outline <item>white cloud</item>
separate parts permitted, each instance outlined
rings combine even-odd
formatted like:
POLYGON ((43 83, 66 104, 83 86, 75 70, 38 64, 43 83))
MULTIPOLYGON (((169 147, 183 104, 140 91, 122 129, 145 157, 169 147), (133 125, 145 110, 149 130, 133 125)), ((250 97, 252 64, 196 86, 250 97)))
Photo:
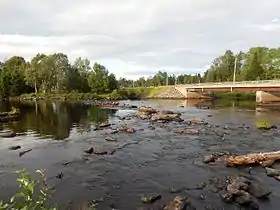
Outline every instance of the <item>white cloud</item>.
POLYGON ((236 52, 240 50, 244 50, 255 45, 263 45, 278 47, 279 43, 280 30, 278 18, 280 4, 278 0, 263 1, 259 0, 235 1, 213 0, 113 0, 85 0, 81 1, 75 0, 70 1, 64 0, 22 0, 20 4, 15 0, 0 1, 0 59, 17 54, 29 58, 40 52, 44 53, 63 52, 67 54, 71 60, 79 56, 87 57, 93 61, 99 61, 119 76, 135 77, 140 76, 147 76, 161 69, 165 69, 171 73, 194 73, 204 71, 214 58, 227 49, 232 49, 236 52))

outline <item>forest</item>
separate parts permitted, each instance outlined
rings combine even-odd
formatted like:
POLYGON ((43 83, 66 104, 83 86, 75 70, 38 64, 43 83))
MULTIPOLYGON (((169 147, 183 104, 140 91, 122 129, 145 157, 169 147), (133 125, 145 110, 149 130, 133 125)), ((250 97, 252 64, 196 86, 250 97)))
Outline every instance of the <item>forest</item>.
POLYGON ((142 77, 134 81, 124 78, 117 79, 115 75, 107 70, 106 67, 98 63, 91 64, 88 59, 79 57, 72 63, 69 61, 68 56, 62 53, 56 53, 48 55, 42 54, 38 54, 29 61, 27 61, 22 57, 18 56, 14 56, 4 61, 0 62, 0 94, 1 98, 17 96, 26 93, 67 93, 72 92, 87 93, 91 92, 96 94, 109 93, 116 89, 130 87, 144 87, 181 84, 209 82, 233 81, 234 70, 236 64, 236 81, 253 80, 271 80, 280 78, 280 48, 254 47, 245 52, 241 52, 234 54, 231 50, 227 50, 224 54, 214 59, 210 67, 202 75, 198 73, 194 75, 188 74, 188 69, 186 69, 186 74, 179 75, 169 74, 163 70, 159 71, 151 77, 147 78, 142 77))

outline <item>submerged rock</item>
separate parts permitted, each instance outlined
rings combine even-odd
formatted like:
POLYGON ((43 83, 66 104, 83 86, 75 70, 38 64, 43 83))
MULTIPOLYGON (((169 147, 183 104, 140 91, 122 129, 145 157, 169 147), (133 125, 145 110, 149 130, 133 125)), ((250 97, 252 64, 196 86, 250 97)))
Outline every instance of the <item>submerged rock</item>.
POLYGON ((13 146, 9 147, 9 150, 17 150, 21 148, 21 146, 17 145, 15 146, 13 146))
POLYGON ((137 131, 133 128, 127 128, 126 131, 128 133, 135 133, 137 131))
POLYGON ((20 157, 29 152, 33 150, 31 149, 27 150, 26 150, 19 153, 19 155, 20 157))
POLYGON ((134 133, 137 131, 133 128, 131 128, 124 126, 119 129, 119 130, 123 132, 130 133, 134 133))
POLYGON ((179 122, 184 121, 180 118, 180 114, 174 113, 164 114, 160 112, 160 113, 153 115, 151 118, 152 121, 164 121, 166 122, 173 121, 179 122))
POLYGON ((214 155, 207 155, 209 156, 205 156, 203 159, 203 162, 206 163, 208 163, 215 162, 216 158, 214 155))
POLYGON ((104 155, 108 154, 108 151, 94 151, 93 153, 97 155, 104 155))
POLYGON ((106 137, 105 140, 108 141, 113 142, 117 141, 116 138, 110 137, 106 137))
POLYGON ((199 131, 194 129, 185 129, 187 130, 174 131, 174 133, 181 134, 197 135, 199 134, 199 131))
POLYGON ((119 132, 118 130, 113 130, 109 132, 107 133, 109 134, 115 134, 119 132))
POLYGON ((236 177, 234 178, 230 178, 226 180, 225 185, 226 183, 225 191, 220 192, 220 195, 222 199, 226 202, 234 202, 243 206, 246 206, 250 208, 248 209, 258 209, 257 200, 258 199, 266 198, 267 197, 271 194, 271 190, 267 187, 259 183, 252 182, 247 179, 243 177, 236 177))
POLYGON ((89 148, 84 150, 84 152, 88 154, 92 154, 94 151, 95 150, 91 147, 89 147, 89 148))
POLYGON ((161 199, 161 195, 156 193, 156 194, 149 195, 147 196, 143 196, 141 199, 142 202, 145 203, 153 203, 158 200, 161 199))
POLYGON ((195 124, 200 125, 204 124, 204 120, 203 120, 200 118, 194 118, 189 121, 191 124, 195 124))
POLYGON ((221 159, 222 157, 226 157, 230 154, 222 152, 221 152, 217 153, 214 153, 211 155, 204 156, 203 161, 205 163, 211 163, 216 162, 216 161, 221 159))
POLYGON ((61 179, 65 176, 64 175, 62 172, 57 175, 56 174, 56 178, 61 179))
POLYGON ((254 183, 250 183, 250 184, 247 190, 251 194, 255 197, 259 199, 262 199, 267 197, 273 192, 266 186, 265 186, 258 184, 254 183))
POLYGON ((12 131, 8 132, 2 133, 0 133, 0 137, 5 138, 12 138, 16 136, 16 133, 12 131))
POLYGON ((279 176, 280 175, 280 171, 279 170, 267 167, 265 169, 267 176, 274 177, 279 176))
POLYGON ((111 124, 107 123, 102 123, 97 127, 102 128, 106 128, 111 126, 111 124))

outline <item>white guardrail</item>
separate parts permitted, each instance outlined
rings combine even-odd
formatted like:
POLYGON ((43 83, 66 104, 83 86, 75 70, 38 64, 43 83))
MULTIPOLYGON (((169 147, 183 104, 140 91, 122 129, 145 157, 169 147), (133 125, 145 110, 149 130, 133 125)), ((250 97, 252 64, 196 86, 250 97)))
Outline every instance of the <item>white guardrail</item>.
POLYGON ((253 85, 260 86, 266 84, 266 85, 273 86, 279 85, 280 87, 280 80, 259 80, 257 81, 245 81, 227 82, 219 82, 203 83, 185 84, 176 84, 175 87, 198 87, 202 86, 204 87, 209 86, 207 87, 220 86, 255 86, 253 85))

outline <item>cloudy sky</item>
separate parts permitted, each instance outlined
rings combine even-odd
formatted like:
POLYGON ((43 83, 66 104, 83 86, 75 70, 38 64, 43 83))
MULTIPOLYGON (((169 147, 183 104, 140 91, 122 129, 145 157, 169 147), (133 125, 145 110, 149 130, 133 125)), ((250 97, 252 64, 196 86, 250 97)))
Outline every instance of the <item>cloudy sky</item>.
POLYGON ((148 76, 162 68, 171 73, 194 73, 203 72, 211 63, 214 58, 222 53, 227 49, 231 49, 235 52, 247 49, 252 46, 264 45, 270 47, 280 47, 280 0, 237 0, 233 1, 223 0, 78 0, 0 0, 0 59, 6 59, 13 55, 20 55, 28 59, 39 52, 44 53, 63 52, 67 54, 72 61, 79 56, 89 58, 92 62, 97 61, 104 65, 118 76, 133 78, 141 76, 148 76))

